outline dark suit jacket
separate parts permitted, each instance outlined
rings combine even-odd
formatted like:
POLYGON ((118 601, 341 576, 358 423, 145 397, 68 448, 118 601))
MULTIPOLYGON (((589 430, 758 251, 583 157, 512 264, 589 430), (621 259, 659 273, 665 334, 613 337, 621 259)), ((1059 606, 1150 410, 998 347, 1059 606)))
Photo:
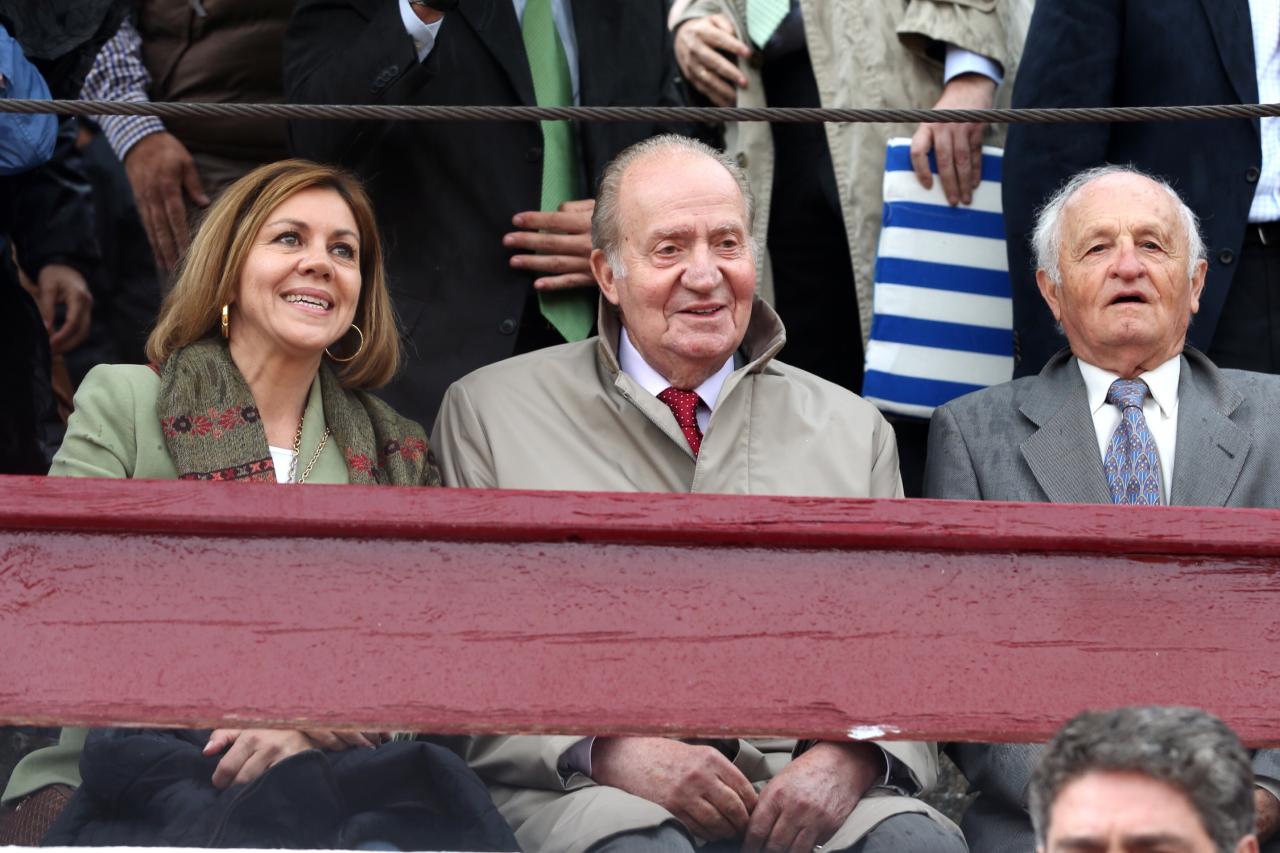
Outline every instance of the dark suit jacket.
MULTIPOLYGON (((294 122, 290 139, 297 155, 345 165, 364 178, 374 202, 387 248, 390 285, 406 338, 407 366, 384 395, 397 410, 430 426, 446 386, 474 369, 512 355, 521 316, 534 276, 511 269, 501 240, 515 212, 538 209, 541 191, 542 135, 537 123, 402 122, 294 122)), ((285 87, 290 102, 470 105, 536 105, 532 81, 512 0, 465 0, 445 18, 431 54, 420 64, 394 0, 299 0, 285 39, 285 87)), ((573 5, 582 105, 678 105, 676 75, 663 0, 574 0, 573 5)), ((584 186, 590 195, 606 163, 625 147, 661 130, 646 123, 583 123, 577 131, 584 186)))
MULTIPOLYGON (((1201 219, 1210 266, 1199 312, 1189 332, 1189 344, 1208 350, 1239 258, 1246 221, 1262 162, 1258 121, 1243 120, 1098 124, 1010 124, 1004 163, 1003 200, 1014 301, 1016 376, 1034 375, 1064 343, 1036 287, 1029 244, 1035 211, 1070 175, 1104 163, 1131 164, 1169 180, 1201 219)), ((1036 4, 1013 95, 1014 107, 1143 106, 1258 102, 1248 0, 1040 0, 1036 4)))
MULTIPOLYGON (((1084 383, 1075 358, 1065 349, 1053 357, 1040 374, 972 393, 936 409, 931 422, 924 494, 929 498, 1074 503, 1111 503, 1084 383)), ((1176 505, 1280 508, 1280 377, 1237 370, 1219 370, 1201 352, 1185 349, 1179 381, 1178 422, 1171 502, 1176 505)), ((946 749, 980 795, 963 817, 962 826, 972 853, 1030 853, 1035 847, 1026 799, 1026 786, 1042 748, 1037 745, 999 744, 952 744, 946 749)), ((1280 781, 1280 750, 1259 750, 1254 757, 1255 774, 1280 781)))

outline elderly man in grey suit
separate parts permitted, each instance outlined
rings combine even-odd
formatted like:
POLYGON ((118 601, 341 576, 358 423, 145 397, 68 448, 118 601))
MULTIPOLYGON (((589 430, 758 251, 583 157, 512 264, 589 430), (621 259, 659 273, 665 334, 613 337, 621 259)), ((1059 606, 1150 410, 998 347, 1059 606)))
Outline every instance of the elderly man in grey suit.
MULTIPOLYGON (((452 486, 901 497, 893 432, 874 408, 844 389, 777 361, 785 336, 777 315, 755 296, 756 272, 749 188, 737 164, 706 146, 681 137, 657 137, 627 149, 605 170, 594 210, 592 268, 602 293, 598 338, 539 351, 480 369, 450 387, 432 437, 447 483, 452 486)), ((829 851, 964 851, 956 827, 913 796, 936 778, 936 752, 930 744, 728 739, 695 743, 663 738, 497 737, 471 739, 465 751, 528 852, 691 851, 704 840, 718 849, 811 852, 819 844, 829 851)))
MULTIPOLYGON (((1189 322, 1197 310, 1207 268, 1195 215, 1169 185, 1130 168, 1110 166, 1085 171, 1072 179, 1042 208, 1033 236, 1039 290, 1070 343, 1039 374, 970 394, 937 409, 931 423, 925 495, 952 499, 1259 507, 1280 507, 1280 377, 1218 368, 1185 342, 1189 322)), ((961 822, 973 853, 1030 853, 1035 845, 1027 809, 1027 783, 1042 746, 954 744, 948 750, 980 794, 961 822)), ((1259 838, 1273 836, 1280 813, 1280 752, 1265 749, 1254 756, 1259 838)))

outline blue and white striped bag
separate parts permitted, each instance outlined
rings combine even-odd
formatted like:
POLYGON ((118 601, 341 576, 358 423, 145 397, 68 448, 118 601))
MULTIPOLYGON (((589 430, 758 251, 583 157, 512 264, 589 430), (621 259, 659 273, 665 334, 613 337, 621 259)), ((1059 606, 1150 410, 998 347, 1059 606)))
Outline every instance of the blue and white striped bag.
MULTIPOLYGON (((887 148, 882 226, 875 269, 872 328, 866 354, 863 396, 886 412, 928 418, 934 408, 960 395, 1011 379, 1013 367, 1011 287, 1008 272, 1001 201, 1002 149, 985 146, 981 182, 969 207, 949 207, 936 176, 932 190, 922 188, 911 169, 908 139, 891 139, 887 148)), ((932 154, 929 162, 936 175, 932 154)))

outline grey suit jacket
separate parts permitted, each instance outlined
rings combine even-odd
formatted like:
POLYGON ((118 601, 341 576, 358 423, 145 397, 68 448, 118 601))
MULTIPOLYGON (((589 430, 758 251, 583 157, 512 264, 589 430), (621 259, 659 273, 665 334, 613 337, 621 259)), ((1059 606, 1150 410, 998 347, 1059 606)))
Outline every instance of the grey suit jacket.
MULTIPOLYGON (((966 395, 936 410, 931 421, 925 483, 926 498, 1074 503, 1110 503, 1084 383, 1075 358, 1065 349, 1053 357, 1039 374, 966 395)), ((1215 367, 1203 354, 1189 347, 1184 350, 1179 383, 1177 438, 1170 503, 1181 506, 1280 507, 1280 377, 1215 367)), ((947 749, 979 795, 961 823, 972 853, 1031 853, 1035 847, 1026 801, 1027 784, 1042 747, 1022 744, 951 744, 947 749)), ((1254 769, 1261 785, 1280 797, 1280 750, 1261 750, 1255 755, 1254 769)))

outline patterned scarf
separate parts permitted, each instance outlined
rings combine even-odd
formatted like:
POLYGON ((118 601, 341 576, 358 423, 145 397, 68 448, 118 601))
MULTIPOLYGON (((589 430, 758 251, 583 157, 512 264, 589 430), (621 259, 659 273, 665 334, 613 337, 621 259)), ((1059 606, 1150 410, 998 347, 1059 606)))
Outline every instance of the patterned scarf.
MULTIPOLYGON (((275 471, 264 430, 252 394, 223 341, 208 338, 178 350, 160 368, 161 387, 156 406, 167 447, 181 479, 276 483, 275 471)), ((333 372, 322 363, 320 373, 325 422, 345 457, 351 484, 441 485, 440 475, 421 426, 395 413, 389 406, 364 391, 343 388, 333 372)))

